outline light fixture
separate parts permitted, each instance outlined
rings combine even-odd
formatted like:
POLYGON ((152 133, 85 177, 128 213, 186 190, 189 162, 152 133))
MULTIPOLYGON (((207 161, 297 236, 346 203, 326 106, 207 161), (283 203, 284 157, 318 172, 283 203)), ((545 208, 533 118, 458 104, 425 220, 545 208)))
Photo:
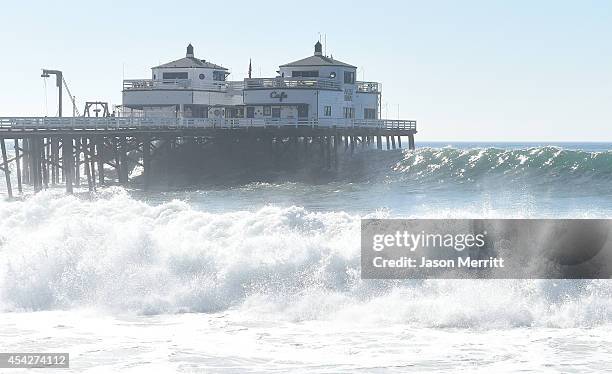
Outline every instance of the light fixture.
POLYGON ((336 73, 335 72, 331 72, 330 74, 330 78, 334 79, 336 77, 336 73))

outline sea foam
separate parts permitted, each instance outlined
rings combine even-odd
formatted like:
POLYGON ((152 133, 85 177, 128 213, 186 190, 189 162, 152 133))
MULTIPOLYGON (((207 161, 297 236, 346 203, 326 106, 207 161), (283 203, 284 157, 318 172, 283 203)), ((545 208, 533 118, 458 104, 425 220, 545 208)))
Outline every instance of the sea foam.
POLYGON ((4 311, 49 310, 91 307, 112 312, 147 314, 191 312, 215 313, 232 309, 253 318, 299 320, 331 320, 370 323, 394 323, 438 327, 507 327, 536 325, 554 327, 593 326, 612 322, 612 283, 608 281, 465 280, 395 281, 364 281, 359 278, 359 216, 340 212, 313 212, 300 207, 267 206, 259 209, 211 213, 179 200, 154 205, 133 199, 122 189, 108 188, 91 200, 50 192, 43 192, 23 201, 0 202, 0 308, 4 311))

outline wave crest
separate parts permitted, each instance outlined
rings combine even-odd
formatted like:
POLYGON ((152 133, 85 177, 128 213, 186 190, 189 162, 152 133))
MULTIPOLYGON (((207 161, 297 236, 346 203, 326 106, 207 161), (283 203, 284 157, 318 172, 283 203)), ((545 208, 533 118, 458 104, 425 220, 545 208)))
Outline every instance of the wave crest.
POLYGON ((591 152, 576 150, 569 150, 551 146, 520 149, 478 148, 471 149, 443 148, 424 148, 411 152, 403 152, 403 158, 394 165, 393 170, 406 178, 415 179, 421 181, 435 181, 476 182, 486 180, 497 179, 505 182, 521 180, 536 184, 546 184, 570 181, 577 183, 586 183, 597 182, 604 183, 612 181, 612 152, 591 152))

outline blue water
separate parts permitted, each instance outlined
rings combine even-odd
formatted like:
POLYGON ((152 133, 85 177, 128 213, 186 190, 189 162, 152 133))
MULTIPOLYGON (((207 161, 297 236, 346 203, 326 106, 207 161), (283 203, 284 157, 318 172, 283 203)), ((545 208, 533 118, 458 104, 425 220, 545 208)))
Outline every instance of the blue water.
POLYGON ((383 211, 394 217, 415 217, 436 214, 447 216, 468 216, 531 217, 566 217, 579 216, 606 217, 612 215, 612 150, 612 143, 463 143, 425 142, 417 144, 417 150, 367 151, 361 152, 352 157, 343 156, 337 178, 323 183, 307 183, 287 177, 275 182, 257 183, 219 187, 193 188, 189 190, 145 192, 137 190, 130 191, 133 197, 155 204, 179 199, 209 211, 256 210, 268 205, 287 207, 295 205, 314 211, 343 211, 360 215, 383 211))

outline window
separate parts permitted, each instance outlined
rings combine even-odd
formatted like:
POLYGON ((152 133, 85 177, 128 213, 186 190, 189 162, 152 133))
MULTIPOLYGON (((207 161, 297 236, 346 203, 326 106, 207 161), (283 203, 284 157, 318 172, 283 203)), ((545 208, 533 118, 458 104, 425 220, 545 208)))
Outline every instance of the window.
POLYGON ((364 118, 367 119, 375 119, 377 118, 376 109, 366 108, 364 110, 364 118))
POLYGON ((324 116, 329 117, 331 117, 332 113, 332 107, 330 106, 324 106, 324 116))
POLYGON ((246 110, 247 116, 245 117, 250 118, 254 118, 255 116, 255 108, 253 107, 247 107, 247 112, 246 110))
POLYGON ((350 119, 354 118, 354 108, 348 107, 344 107, 344 118, 350 118, 350 119))
POLYGON ((344 92, 344 100, 347 101, 352 101, 353 94, 353 90, 351 89, 345 89, 344 92))
POLYGON ((347 84, 354 84, 355 82, 355 72, 351 71, 345 71, 344 74, 344 83, 347 84))
POLYGON ((203 74, 199 74, 199 78, 200 80, 204 80, 205 79, 205 75, 203 74))
POLYGON ((186 72, 164 72, 163 75, 163 79, 166 80, 171 80, 188 79, 188 73, 186 72))
POLYGON ((301 104, 297 106, 298 118, 307 118, 308 116, 309 108, 307 104, 301 104))
POLYGON ((281 109, 280 107, 276 107, 271 109, 272 118, 280 118, 281 116, 281 109))
POLYGON ((263 115, 266 116, 271 116, 271 107, 269 106, 264 106, 263 109, 263 115))
POLYGON ((224 71, 213 71, 213 80, 218 81, 225 81, 226 76, 224 71))
POLYGON ((292 71, 292 77, 302 77, 306 78, 319 77, 319 71, 292 71))
POLYGON ((226 117, 231 118, 244 118, 244 107, 228 107, 226 110, 226 117))

